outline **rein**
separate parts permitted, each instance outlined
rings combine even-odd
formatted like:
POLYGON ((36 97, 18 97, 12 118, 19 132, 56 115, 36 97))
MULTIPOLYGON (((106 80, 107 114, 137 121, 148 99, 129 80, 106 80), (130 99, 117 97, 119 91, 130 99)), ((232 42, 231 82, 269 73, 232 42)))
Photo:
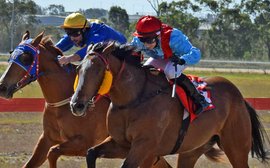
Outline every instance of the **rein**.
POLYGON ((162 87, 156 90, 155 90, 144 96, 143 97, 148 79, 147 74, 145 69, 145 78, 143 86, 140 92, 136 98, 132 101, 128 103, 125 105, 117 106, 116 104, 116 108, 121 109, 131 108, 135 108, 136 107, 142 103, 144 103, 152 98, 154 98, 156 96, 160 95, 162 93, 168 93, 164 91, 170 88, 169 87, 169 86, 162 87))
MULTIPOLYGON (((145 96, 142 95, 144 95, 146 86, 148 79, 147 71, 144 68, 144 83, 142 88, 140 92, 136 98, 130 102, 125 105, 119 105, 121 106, 115 105, 113 105, 117 108, 122 109, 128 108, 135 107, 148 100, 162 93, 166 93, 165 90, 166 90, 170 87, 168 86, 162 87, 159 89, 152 92, 145 96)), ((108 60, 101 54, 96 52, 94 53, 102 60, 106 67, 106 71, 107 70, 111 71, 110 68, 108 60)), ((116 80, 119 80, 125 68, 125 61, 123 61, 121 65, 120 69, 117 75, 116 80)), ((89 101, 90 104, 94 103, 92 97, 89 101)), ((114 80, 113 84, 115 82, 114 80)), ((113 88, 113 85, 112 86, 113 88)))

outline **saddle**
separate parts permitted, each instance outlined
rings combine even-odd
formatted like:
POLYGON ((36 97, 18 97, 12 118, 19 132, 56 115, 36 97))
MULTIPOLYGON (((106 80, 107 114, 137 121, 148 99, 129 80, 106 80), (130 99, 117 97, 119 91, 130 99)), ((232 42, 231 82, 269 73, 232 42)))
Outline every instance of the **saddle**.
MULTIPOLYGON (((190 124, 193 120, 197 118, 197 116, 194 112, 196 107, 194 103, 190 97, 189 98, 183 88, 177 85, 176 88, 176 94, 178 98, 181 102, 185 109, 184 110, 183 120, 182 123, 181 128, 179 131, 178 137, 175 145, 171 152, 171 154, 175 154, 176 152, 180 147, 183 141, 186 134, 188 128, 190 124)), ((211 98, 210 91, 206 89, 207 83, 202 80, 204 79, 195 76, 187 75, 187 76, 191 81, 197 89, 205 98, 209 105, 202 113, 206 111, 210 110, 214 108, 214 106, 212 103, 211 98)), ((170 84, 173 85, 174 81, 170 81, 170 84)))
MULTIPOLYGON (((192 122, 197 116, 194 112, 196 107, 194 103, 190 97, 189 98, 183 88, 177 85, 176 88, 176 94, 178 98, 181 102, 185 109, 183 119, 185 119, 190 116, 190 122, 192 122)), ((205 97, 206 101, 210 104, 203 112, 208 111, 214 108, 215 108, 213 104, 212 103, 210 90, 207 90, 207 84, 202 78, 195 76, 191 75, 187 75, 187 76, 191 81, 200 93, 205 97)), ((173 81, 170 81, 170 84, 173 85, 173 81)))

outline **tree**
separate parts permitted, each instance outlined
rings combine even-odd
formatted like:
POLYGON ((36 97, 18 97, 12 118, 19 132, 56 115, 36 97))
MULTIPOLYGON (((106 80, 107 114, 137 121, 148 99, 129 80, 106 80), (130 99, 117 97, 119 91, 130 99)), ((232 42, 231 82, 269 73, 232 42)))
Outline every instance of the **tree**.
POLYGON ((12 2, 4 0, 0 0, 0 16, 1 14, 0 22, 1 20, 0 29, 0 38, 1 36, 0 48, 1 50, 7 52, 10 48, 9 44, 11 40, 12 40, 10 35, 13 33, 14 35, 14 44, 12 45, 19 43, 21 37, 22 31, 23 29, 23 31, 27 29, 29 30, 33 30, 34 25, 38 22, 35 18, 35 17, 37 6, 35 2, 31 0, 15 0, 12 2), (14 12, 14 18, 12 14, 14 12), (13 30, 13 32, 10 31, 13 30), (14 6, 14 11, 13 9, 14 6))
MULTIPOLYGON (((251 0, 245 0, 247 1, 242 1, 242 6, 247 13, 251 15, 255 18, 254 21, 257 30, 256 33, 260 38, 264 44, 267 50, 267 56, 269 61, 270 59, 270 16, 270 10, 269 5, 270 7, 270 1, 264 0, 265 1, 251 0)), ((257 48, 261 48, 263 47, 259 47, 257 48)))
POLYGON ((158 0, 154 0, 150 1, 152 0, 147 0, 148 2, 155 11, 158 18, 160 15, 160 11, 161 13, 160 8, 160 4, 164 1, 161 0, 161 2, 158 0))
POLYGON ((90 9, 87 9, 81 12, 88 18, 94 19, 98 19, 103 17, 106 17, 108 15, 108 11, 104 9, 92 8, 88 8, 90 9))
POLYGON ((188 36, 191 38, 197 38, 197 33, 199 26, 199 20, 198 18, 193 16, 189 11, 191 9, 195 12, 199 10, 198 6, 197 6, 193 4, 188 0, 184 0, 186 1, 180 1, 176 2, 174 1, 171 3, 164 2, 159 5, 160 13, 160 18, 163 22, 168 24, 173 27, 177 28, 181 30, 188 36))
POLYGON ((235 3, 230 0, 219 1, 207 0, 200 0, 201 4, 204 4, 209 7, 216 19, 212 24, 210 29, 205 33, 205 39, 207 39, 208 57, 216 58, 217 57, 224 59, 250 59, 250 53, 252 53, 252 49, 253 43, 256 38, 255 27, 250 17, 247 13, 243 12, 241 5, 235 3))
POLYGON ((109 11, 109 19, 113 25, 114 28, 119 31, 123 33, 127 33, 127 31, 129 27, 129 18, 127 13, 125 9, 123 9, 120 7, 116 6, 112 6, 109 11))
POLYGON ((41 7, 42 6, 38 6, 37 4, 36 9, 37 13, 35 14, 40 15, 45 15, 46 13, 46 9, 41 7))
POLYGON ((61 5, 51 4, 47 9, 48 13, 51 15, 57 15, 64 16, 65 14, 65 9, 63 5, 61 5))

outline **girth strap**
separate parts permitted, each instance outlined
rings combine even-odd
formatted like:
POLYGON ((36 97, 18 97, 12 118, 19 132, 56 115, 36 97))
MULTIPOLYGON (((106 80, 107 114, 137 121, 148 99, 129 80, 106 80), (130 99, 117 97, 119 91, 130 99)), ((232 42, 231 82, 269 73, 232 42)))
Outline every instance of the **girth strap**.
POLYGON ((185 136, 190 123, 190 115, 182 121, 182 123, 181 127, 179 131, 178 137, 176 143, 174 147, 170 153, 171 154, 175 154, 180 147, 183 141, 184 137, 185 136))

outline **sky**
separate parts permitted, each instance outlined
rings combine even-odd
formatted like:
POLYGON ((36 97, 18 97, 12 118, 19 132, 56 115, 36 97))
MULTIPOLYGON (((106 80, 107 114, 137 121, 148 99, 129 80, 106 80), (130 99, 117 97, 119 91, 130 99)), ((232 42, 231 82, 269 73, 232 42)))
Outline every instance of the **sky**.
MULTIPOLYGON (((155 14, 155 12, 148 1, 146 0, 34 0, 39 6, 43 7, 47 7, 51 4, 62 5, 65 7, 65 11, 69 12, 73 12, 79 10, 79 9, 100 8, 108 10, 109 10, 111 6, 120 6, 121 8, 126 10, 128 14, 136 14, 137 12, 140 14, 155 14)), ((167 0, 167 2, 171 2, 174 0, 167 0)), ((159 1, 162 2, 162 0, 159 1)))

